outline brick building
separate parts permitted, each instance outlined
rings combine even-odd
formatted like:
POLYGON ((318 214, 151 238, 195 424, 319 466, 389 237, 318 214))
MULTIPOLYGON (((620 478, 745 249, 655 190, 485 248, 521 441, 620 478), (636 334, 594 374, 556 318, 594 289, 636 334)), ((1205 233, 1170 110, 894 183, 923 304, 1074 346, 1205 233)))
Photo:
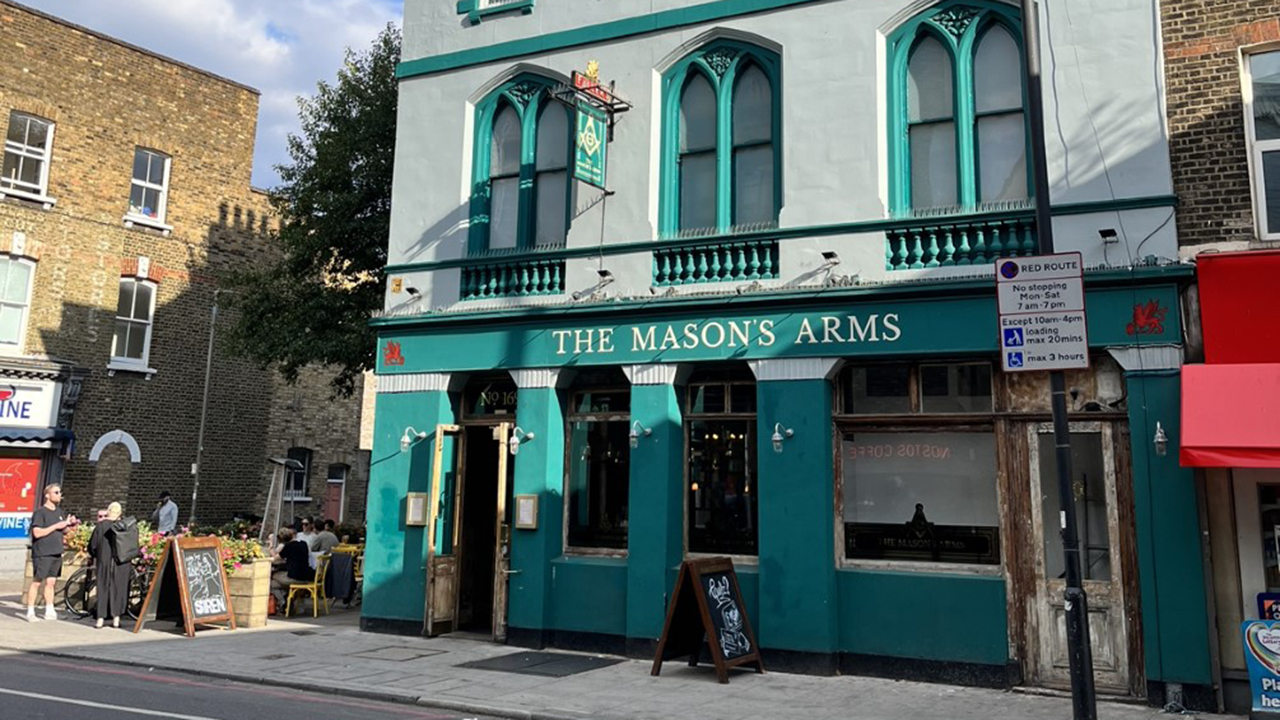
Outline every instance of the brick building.
POLYGON ((25 520, 43 482, 63 480, 67 508, 84 515, 119 499, 131 515, 149 516, 159 490, 172 490, 184 522, 190 517, 211 323, 216 316, 197 507, 199 521, 210 523, 264 510, 269 457, 296 457, 307 468, 288 477, 297 512, 360 520, 363 516, 368 459, 359 442, 359 399, 331 400, 325 372, 311 371, 294 387, 230 354, 216 336, 228 328, 227 299, 219 284, 228 274, 269 256, 272 223, 267 195, 250 187, 258 102, 256 90, 4 0, 0 5, 0 41, 8 60, 0 66, 0 110, 8 127, 0 192, 0 419, 0 512, 11 558, 25 543, 25 520))
POLYGON ((1212 623, 1218 635, 1213 660, 1220 701, 1228 710, 1245 711, 1261 700, 1250 691, 1241 623, 1258 619, 1267 594, 1280 591, 1280 433, 1276 432, 1275 409, 1280 407, 1280 326, 1271 317, 1276 300, 1275 279, 1280 273, 1280 5, 1260 0, 1166 0, 1161 6, 1173 179, 1179 201, 1178 226, 1181 255, 1196 262, 1198 294, 1189 308, 1193 341, 1189 357, 1198 362, 1183 367, 1183 424, 1180 459, 1183 466, 1193 468, 1203 497, 1201 526, 1206 532, 1212 623))

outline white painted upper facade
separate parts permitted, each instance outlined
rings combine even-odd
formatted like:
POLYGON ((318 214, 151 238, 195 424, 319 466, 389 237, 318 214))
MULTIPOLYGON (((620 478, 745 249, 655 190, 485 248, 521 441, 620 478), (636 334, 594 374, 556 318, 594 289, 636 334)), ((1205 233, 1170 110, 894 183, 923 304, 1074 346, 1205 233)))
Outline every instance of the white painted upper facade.
MULTIPOLYGON (((432 263, 467 258, 477 107, 493 89, 523 71, 561 80, 597 60, 600 76, 635 108, 621 116, 608 151, 608 187, 614 194, 601 204, 599 190, 578 184, 575 215, 567 234, 568 249, 648 242, 659 247, 659 224, 663 72, 700 47, 721 38, 735 38, 775 49, 781 64, 781 205, 777 225, 782 229, 854 224, 850 229, 781 240, 778 277, 763 286, 819 286, 833 272, 824 270, 823 252, 837 252, 841 262, 834 270, 845 282, 880 283, 930 277, 991 276, 993 265, 886 270, 885 231, 859 231, 856 224, 890 218, 890 144, 888 38, 904 23, 939 3, 886 0, 820 0, 571 46, 559 32, 581 31, 574 41, 619 31, 675 8, 741 7, 739 0, 537 0, 534 6, 482 17, 474 25, 451 1, 405 0, 404 68, 425 57, 440 62, 440 69, 401 80, 386 309, 396 314, 574 302, 571 293, 592 290, 601 266, 616 278, 602 293, 617 297, 648 297, 653 287, 653 255, 645 248, 566 260, 563 294, 481 301, 460 301, 461 270, 456 263, 436 269, 432 263)), ((1087 266, 1127 266, 1137 257, 1177 258, 1176 221, 1171 203, 1134 202, 1172 196, 1156 0, 1049 0, 1040 4, 1047 148, 1053 206, 1087 204, 1085 210, 1054 217, 1057 251, 1081 251, 1087 266), (1115 230, 1113 241, 1103 239, 1102 230, 1115 230)), ((672 292, 732 291, 737 284, 678 286, 672 292)))

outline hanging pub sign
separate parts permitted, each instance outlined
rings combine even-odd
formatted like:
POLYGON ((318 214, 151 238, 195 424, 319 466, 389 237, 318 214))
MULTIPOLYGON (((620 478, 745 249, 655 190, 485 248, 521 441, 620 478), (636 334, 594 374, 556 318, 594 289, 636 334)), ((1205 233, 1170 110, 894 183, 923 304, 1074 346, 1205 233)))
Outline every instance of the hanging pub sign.
POLYGON ((605 113, 583 102, 577 102, 576 118, 574 178, 604 190, 606 182, 606 163, 608 128, 608 120, 605 113))
POLYGON ((705 644, 708 649, 720 683, 729 683, 728 669, 740 665, 753 665, 757 673, 764 674, 764 668, 751 626, 747 616, 732 561, 724 556, 685 561, 681 565, 651 672, 653 676, 659 675, 664 660, 687 657, 690 666, 697 666, 705 644))

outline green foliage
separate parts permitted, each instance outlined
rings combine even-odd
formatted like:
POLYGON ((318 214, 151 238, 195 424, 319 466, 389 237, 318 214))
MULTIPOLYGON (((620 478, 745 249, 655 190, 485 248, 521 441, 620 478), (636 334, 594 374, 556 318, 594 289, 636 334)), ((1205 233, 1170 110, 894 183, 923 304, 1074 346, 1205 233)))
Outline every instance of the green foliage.
POLYGON ((238 310, 229 338, 233 349, 263 366, 274 366, 292 383, 303 367, 313 364, 338 370, 333 389, 348 396, 361 373, 374 366, 376 335, 368 325, 371 314, 382 306, 386 247, 389 226, 397 96, 395 69, 400 57, 401 33, 389 24, 363 53, 349 51, 335 83, 319 82, 315 96, 300 99, 301 135, 290 135, 288 150, 293 163, 278 166, 282 184, 272 190, 272 204, 280 222, 277 239, 280 254, 274 263, 237 275, 232 302, 238 310))

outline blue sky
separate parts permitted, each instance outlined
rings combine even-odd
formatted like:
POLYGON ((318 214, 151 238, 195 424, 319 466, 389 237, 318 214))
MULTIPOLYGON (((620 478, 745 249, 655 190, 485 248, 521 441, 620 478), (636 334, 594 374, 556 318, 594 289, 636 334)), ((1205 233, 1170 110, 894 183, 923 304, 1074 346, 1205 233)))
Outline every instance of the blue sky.
POLYGON ((279 181, 274 166, 286 160, 286 134, 298 131, 296 97, 312 93, 318 80, 335 78, 345 47, 364 49, 388 21, 400 26, 402 17, 402 0, 18 0, 34 8, 256 88, 261 92, 253 181, 256 186, 271 187, 279 181))

